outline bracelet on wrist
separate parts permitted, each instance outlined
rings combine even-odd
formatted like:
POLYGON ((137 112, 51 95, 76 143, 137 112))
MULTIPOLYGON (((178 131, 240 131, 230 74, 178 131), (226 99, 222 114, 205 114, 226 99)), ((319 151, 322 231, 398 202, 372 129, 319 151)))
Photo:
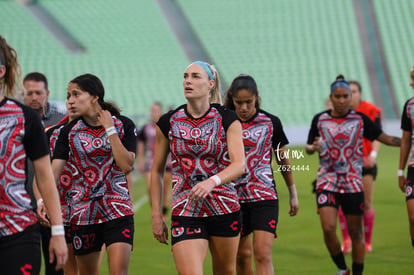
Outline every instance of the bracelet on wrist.
POLYGON ((38 207, 43 203, 43 199, 41 198, 37 200, 37 207, 38 207))
POLYGON ((114 126, 110 126, 112 127, 108 127, 105 131, 106 131, 108 137, 114 134, 118 134, 118 133, 115 127, 114 126))
POLYGON ((61 236, 65 234, 64 230, 64 226, 62 225, 52 225, 51 228, 51 235, 54 236, 61 236))
POLYGON ((404 170, 402 169, 398 169, 397 173, 398 177, 403 176, 404 176, 404 170))
POLYGON ((209 178, 214 181, 217 187, 218 186, 221 184, 221 179, 216 175, 213 176, 209 178))
POLYGON ((374 158, 375 160, 376 158, 378 153, 375 151, 371 151, 369 155, 369 156, 374 158))

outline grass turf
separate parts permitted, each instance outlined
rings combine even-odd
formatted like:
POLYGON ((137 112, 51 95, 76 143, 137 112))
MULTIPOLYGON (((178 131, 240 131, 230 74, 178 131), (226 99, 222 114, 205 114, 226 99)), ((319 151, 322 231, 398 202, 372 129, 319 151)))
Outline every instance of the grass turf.
MULTIPOLYGON (((280 174, 275 167, 275 176, 280 199, 280 207, 278 229, 278 238, 274 240, 273 259, 276 274, 334 274, 337 270, 323 242, 322 233, 318 215, 316 213, 315 195, 311 191, 311 182, 315 177, 318 166, 318 155, 309 156, 305 154, 302 158, 300 152, 304 152, 303 148, 292 148, 290 154, 292 164, 302 169, 302 165, 309 166, 309 171, 295 171, 294 175, 299 199, 300 209, 297 217, 291 217, 287 214, 289 209, 288 198, 288 192, 280 174), (297 150, 295 155, 293 149, 297 150)), ((382 146, 378 158, 379 171, 375 187, 374 206, 376 213, 372 242, 373 246, 373 253, 366 254, 364 274, 412 274, 412 260, 414 253, 410 240, 404 194, 398 188, 396 172, 398 167, 399 149, 386 146, 382 146)), ((134 249, 131 256, 129 274, 146 274, 157 275, 176 274, 170 246, 160 244, 152 237, 151 218, 151 212, 149 203, 145 202, 135 215, 135 230, 134 249)), ((144 180, 140 178, 135 182, 133 197, 138 200, 147 194, 144 180)), ((212 274, 210 257, 208 255, 204 267, 204 274, 212 274)), ((106 255, 101 268, 101 274, 109 274, 106 255)), ((347 265, 351 266, 352 262, 350 253, 346 258, 347 265)), ((340 233, 338 228, 338 237, 340 233)))

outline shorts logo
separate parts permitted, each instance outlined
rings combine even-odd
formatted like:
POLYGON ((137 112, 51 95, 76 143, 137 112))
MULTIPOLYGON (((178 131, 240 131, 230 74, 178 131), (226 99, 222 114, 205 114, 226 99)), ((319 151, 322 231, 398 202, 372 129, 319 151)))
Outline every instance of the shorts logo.
POLYGON ((20 272, 21 271, 23 275, 28 275, 32 274, 31 271, 32 269, 32 265, 28 264, 26 264, 20 268, 20 272))
POLYGON ((123 233, 124 237, 129 238, 131 237, 129 233, 130 233, 130 230, 128 229, 124 229, 122 232, 122 235, 123 233))
POLYGON ((273 230, 276 226, 276 221, 275 220, 271 220, 269 223, 269 225, 273 230))
POLYGON ((82 245, 82 241, 80 237, 76 236, 74 236, 73 241, 74 250, 75 249, 77 250, 81 249, 82 245))
POLYGON ((324 194, 320 194, 318 197, 318 203, 321 204, 325 204, 327 201, 327 196, 324 194))
POLYGON ((186 233, 188 235, 197 234, 201 233, 201 228, 197 228, 193 229, 187 228, 186 233))
POLYGON ((185 233, 184 227, 175 227, 173 228, 172 229, 172 236, 175 237, 179 237, 184 234, 184 231, 185 233))
POLYGON ((237 231, 238 229, 238 221, 234 221, 230 226, 233 231, 237 231))
POLYGON ((412 187, 413 186, 408 185, 406 188, 406 197, 407 197, 411 196, 413 192, 412 187))

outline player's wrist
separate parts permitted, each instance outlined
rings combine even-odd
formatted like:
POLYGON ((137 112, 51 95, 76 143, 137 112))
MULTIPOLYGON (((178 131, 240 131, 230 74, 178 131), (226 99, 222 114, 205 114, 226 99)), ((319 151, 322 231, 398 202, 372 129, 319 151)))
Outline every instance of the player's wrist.
POLYGON ((41 198, 40 197, 37 201, 37 207, 41 207, 39 206, 43 203, 43 199, 41 198))
POLYGON ((375 159, 377 158, 377 153, 378 155, 377 151, 374 150, 370 152, 369 156, 375 159))
POLYGON ((402 169, 398 169, 397 172, 398 177, 400 177, 404 176, 404 170, 402 169))
POLYGON ((64 227, 63 225, 52 225, 51 228, 51 236, 63 236, 65 234, 64 227))
POLYGON ((105 130, 107 134, 108 137, 115 134, 118 134, 116 128, 113 126, 106 128, 105 130))
POLYGON ((213 175, 213 176, 208 179, 210 179, 215 182, 215 186, 217 186, 221 185, 221 181, 220 177, 216 176, 218 175, 213 175))

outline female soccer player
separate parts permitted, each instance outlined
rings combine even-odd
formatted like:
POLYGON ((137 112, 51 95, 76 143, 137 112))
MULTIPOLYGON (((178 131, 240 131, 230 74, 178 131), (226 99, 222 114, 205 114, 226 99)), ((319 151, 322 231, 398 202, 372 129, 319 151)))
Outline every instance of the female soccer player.
POLYGON ((99 267, 99 262, 101 247, 105 243, 107 250, 110 274, 127 274, 133 240, 134 226, 132 206, 127 184, 126 175, 133 167, 136 149, 136 128, 131 120, 121 115, 112 105, 105 102, 104 97, 105 91, 101 81, 95 75, 85 74, 77 77, 69 82, 67 92, 67 99, 69 106, 69 113, 79 117, 61 129, 54 152, 52 165, 55 177, 59 178, 67 161, 72 164, 72 196, 70 219, 72 228, 74 253, 77 259, 80 274, 96 274, 99 267))
POLYGON ((0 132, 1 142, 0 161, 1 165, 0 174, 0 265, 2 274, 39 274, 40 270, 41 255, 40 248, 40 230, 36 214, 32 209, 30 197, 26 190, 27 173, 26 160, 32 159, 35 174, 40 183, 39 188, 41 194, 45 195, 45 204, 48 209, 52 235, 49 248, 50 263, 56 262, 56 270, 61 269, 67 258, 67 249, 65 241, 58 195, 51 168, 48 144, 40 118, 36 112, 11 98, 15 96, 16 77, 20 81, 20 67, 17 60, 17 55, 15 51, 1 35, 0 37, 0 132))
POLYGON ((277 162, 281 171, 290 194, 290 209, 289 213, 292 217, 298 213, 298 200, 289 158, 285 158, 285 146, 288 142, 279 118, 260 109, 260 99, 258 89, 255 81, 250 75, 238 75, 233 81, 226 94, 225 106, 235 111, 242 122, 243 138, 246 160, 246 173, 236 180, 236 184, 243 217, 243 223, 237 259, 237 274, 254 274, 251 255, 254 255, 257 274, 274 274, 272 259, 272 253, 273 241, 276 235, 276 227, 278 222, 279 202, 271 164, 273 150, 275 154, 277 162), (253 250, 251 236, 253 233, 253 250))
MULTIPOLYGON (((401 124, 401 129, 403 130, 402 137, 402 141, 400 151, 400 157, 398 174, 398 178, 399 186, 402 191, 406 193, 406 203, 409 221, 409 230, 411 238, 411 243, 414 248, 414 195, 413 191, 414 181, 414 148, 413 144, 414 134, 413 128, 414 118, 414 96, 405 103, 402 115, 401 124), (404 170, 408 160, 407 178, 404 177, 404 170)), ((410 80, 410 85, 414 90, 414 66, 410 72, 411 82, 410 80)))
POLYGON ((243 147, 241 125, 235 113, 214 102, 220 102, 219 85, 219 77, 214 67, 204 62, 198 61, 189 65, 184 72, 183 88, 187 103, 162 116, 157 124, 155 155, 151 176, 152 220, 154 237, 161 243, 167 243, 168 237, 168 232, 161 210, 162 185, 161 180, 169 152, 171 152, 173 178, 172 185, 172 216, 171 220, 172 250, 176 268, 179 274, 202 274, 204 261, 209 247, 212 257, 214 274, 235 274, 237 249, 240 237, 241 219, 239 202, 233 180, 244 173, 245 161, 243 147))
POLYGON ((362 179, 363 157, 362 143, 364 137, 370 140, 376 139, 383 143, 394 146, 400 146, 400 138, 386 135, 365 114, 357 113, 351 109, 351 93, 349 84, 341 74, 331 85, 330 92, 333 109, 325 111, 314 116, 306 145, 306 152, 310 154, 319 151, 320 163, 316 182, 317 202, 325 243, 332 258, 339 269, 338 274, 350 274, 344 258, 336 231, 336 224, 338 208, 340 206, 345 215, 352 243, 352 274, 362 274, 365 252, 363 237, 362 217, 364 212, 364 199, 362 179))
MULTIPOLYGON (((374 222, 375 212, 373 204, 374 185, 377 174, 377 168, 376 159, 380 146, 380 142, 376 140, 372 141, 364 138, 363 143, 363 168, 362 172, 363 178, 362 177, 364 193, 364 213, 363 217, 365 241, 365 252, 372 252, 372 234, 374 222)), ((349 83, 352 96, 351 103, 351 108, 366 115, 380 128, 382 128, 381 119, 381 109, 380 109, 371 103, 365 100, 361 100, 362 90, 361 84, 358 81, 352 80, 349 83)), ((345 217, 341 210, 339 210, 338 215, 343 238, 342 247, 342 251, 345 253, 349 253, 351 249, 351 241, 349 235, 345 217)))

